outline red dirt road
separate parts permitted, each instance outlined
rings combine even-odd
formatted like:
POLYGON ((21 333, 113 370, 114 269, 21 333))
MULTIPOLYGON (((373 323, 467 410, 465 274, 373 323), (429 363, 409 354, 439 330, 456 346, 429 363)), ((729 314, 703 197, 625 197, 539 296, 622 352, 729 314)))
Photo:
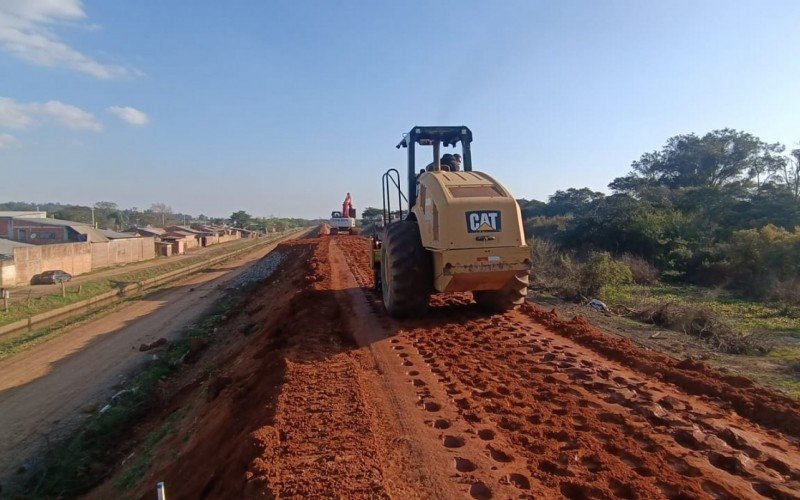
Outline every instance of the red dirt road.
MULTIPOLYGON (((800 498, 800 404, 694 362, 679 362, 602 334, 582 320, 565 321, 527 304, 521 311, 492 316, 479 313, 469 294, 435 297, 429 317, 395 322, 381 312, 379 298, 373 294, 366 238, 342 236, 306 240, 280 246, 295 262, 253 296, 231 328, 244 323, 258 325, 258 334, 236 340, 213 354, 216 376, 193 383, 204 391, 181 389, 168 412, 188 407, 175 435, 164 444, 137 494, 150 498, 154 482, 165 480, 171 498, 337 497, 453 498, 800 498)), ((111 490, 108 484, 94 495, 107 496, 111 490)))

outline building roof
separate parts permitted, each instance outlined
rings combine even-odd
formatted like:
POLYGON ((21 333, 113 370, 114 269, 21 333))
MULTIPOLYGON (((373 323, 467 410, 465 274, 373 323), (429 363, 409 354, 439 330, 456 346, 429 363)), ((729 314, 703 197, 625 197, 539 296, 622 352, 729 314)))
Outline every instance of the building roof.
POLYGON ((110 239, 116 239, 135 238, 142 237, 138 233, 128 232, 119 232, 111 230, 103 229, 98 229, 99 232, 104 236, 110 239))
POLYGON ((34 218, 46 218, 46 212, 42 211, 0 211, 0 217, 11 217, 34 218))
POLYGON ((9 240, 0 238, 0 255, 9 255, 13 256, 13 249, 19 247, 28 247, 35 246, 30 244, 26 243, 9 240))
POLYGON ((104 242, 109 240, 96 229, 84 223, 72 221, 50 218, 37 218, 15 217, 14 220, 20 220, 28 224, 38 224, 50 226, 61 226, 68 227, 78 233, 86 236, 86 242, 104 242))
POLYGON ((191 234, 198 234, 202 232, 187 226, 169 226, 166 230, 173 232, 185 232, 191 234))
POLYGON ((140 231, 159 236, 165 234, 167 230, 160 228, 149 226, 134 226, 124 231, 126 232, 136 232, 140 231))
POLYGON ((168 235, 173 236, 178 235, 182 237, 196 236, 197 233, 184 231, 180 230, 177 230, 173 231, 171 230, 167 232, 168 235))

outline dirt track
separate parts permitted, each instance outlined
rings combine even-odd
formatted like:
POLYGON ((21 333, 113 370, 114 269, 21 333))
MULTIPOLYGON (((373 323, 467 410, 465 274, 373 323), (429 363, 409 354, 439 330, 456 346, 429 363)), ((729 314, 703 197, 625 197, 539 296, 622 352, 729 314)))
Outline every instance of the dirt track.
MULTIPOLYGON (((295 242, 279 248, 294 261, 260 291, 229 326, 256 325, 258 332, 249 338, 238 338, 212 354, 216 375, 179 387, 166 412, 189 408, 177 431, 163 445, 137 494, 150 498, 154 482, 165 480, 171 498, 319 497, 494 498, 796 498, 800 496, 800 404, 692 362, 679 362, 606 336, 581 320, 566 321, 528 305, 520 311, 491 317, 478 312, 468 294, 436 298, 429 317, 397 323, 381 313, 378 298, 372 294, 367 239, 342 235, 295 242)), ((98 497, 108 496, 113 487, 108 484, 94 493, 98 497)))

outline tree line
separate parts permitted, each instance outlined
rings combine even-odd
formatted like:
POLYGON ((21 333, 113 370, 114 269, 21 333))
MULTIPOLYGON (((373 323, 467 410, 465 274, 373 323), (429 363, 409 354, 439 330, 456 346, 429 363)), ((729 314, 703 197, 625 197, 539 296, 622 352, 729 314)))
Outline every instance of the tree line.
POLYGON ((197 221, 217 225, 228 224, 237 227, 255 230, 280 231, 294 227, 308 226, 310 222, 303 219, 293 218, 254 217, 243 211, 233 212, 230 217, 210 217, 203 214, 193 215, 173 211, 170 205, 163 203, 153 203, 148 209, 130 208, 121 208, 115 202, 101 201, 89 206, 54 203, 8 202, 0 203, 0 211, 44 211, 56 219, 67 220, 92 225, 101 229, 122 230, 135 226, 165 227, 185 224, 197 221))
POLYGON ((547 201, 519 200, 528 236, 552 242, 563 250, 586 255, 593 251, 606 251, 616 256, 633 255, 654 265, 666 279, 704 285, 722 285, 756 295, 800 298, 800 148, 789 151, 781 143, 768 143, 751 134, 731 129, 720 129, 703 135, 685 134, 670 138, 660 150, 646 153, 631 164, 631 172, 609 183, 610 195, 581 187, 557 191, 547 201))

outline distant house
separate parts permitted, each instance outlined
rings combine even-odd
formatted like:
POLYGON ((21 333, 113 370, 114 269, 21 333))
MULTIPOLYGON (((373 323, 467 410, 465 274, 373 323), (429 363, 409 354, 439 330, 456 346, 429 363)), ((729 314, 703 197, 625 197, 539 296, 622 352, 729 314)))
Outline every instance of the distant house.
POLYGON ((173 232, 178 231, 185 232, 191 234, 199 234, 197 235, 203 234, 203 231, 198 230, 188 226, 171 226, 164 228, 169 232, 173 232))
POLYGON ((164 236, 162 236, 162 240, 166 240, 167 238, 180 239, 184 241, 185 250, 190 250, 202 246, 202 235, 197 231, 173 230, 168 228, 164 236))
POLYGON ((150 226, 134 226, 123 231, 126 233, 135 233, 141 236, 150 237, 155 237, 157 241, 161 237, 166 234, 166 230, 162 228, 158 228, 150 226))
POLYGON ((135 232, 119 232, 111 230, 103 229, 97 229, 101 234, 110 240, 124 239, 131 238, 139 238, 143 236, 135 232))
POLYGON ((0 238, 37 245, 79 242, 88 242, 93 243, 109 241, 100 231, 84 223, 27 215, 19 216, 0 216, 0 238))
POLYGON ((182 234, 174 233, 165 233, 160 240, 161 242, 169 244, 171 248, 170 255, 181 255, 186 253, 187 247, 187 240, 186 235, 182 234))
POLYGON ((155 244, 155 251, 157 256, 168 257, 173 256, 173 242, 165 241, 156 241, 155 244))
POLYGON ((239 233, 241 239, 242 238, 254 238, 258 236, 258 233, 254 231, 249 230, 240 228, 235 228, 235 231, 239 233))
POLYGON ((239 239, 241 236, 240 232, 234 228, 225 226, 220 226, 205 224, 192 224, 191 228, 201 234, 201 240, 202 246, 207 246, 239 239))
POLYGON ((0 211, 0 218, 6 217, 19 218, 46 218, 48 212, 42 211, 0 211))

